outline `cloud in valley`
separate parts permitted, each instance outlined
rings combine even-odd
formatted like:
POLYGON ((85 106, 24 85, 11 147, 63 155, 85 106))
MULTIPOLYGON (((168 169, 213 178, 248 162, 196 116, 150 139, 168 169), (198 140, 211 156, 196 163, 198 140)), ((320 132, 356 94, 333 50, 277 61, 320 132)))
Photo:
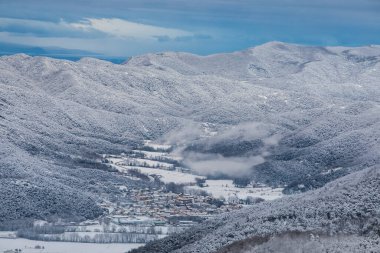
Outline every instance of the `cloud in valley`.
POLYGON ((176 155, 184 157, 184 163, 198 174, 203 175, 210 175, 215 176, 223 174, 232 177, 242 177, 250 174, 254 167, 265 162, 265 158, 270 154, 269 149, 277 145, 282 136, 273 133, 273 126, 255 122, 247 122, 237 125, 218 129, 220 132, 212 132, 211 125, 192 122, 180 128, 173 130, 162 138, 168 144, 175 145, 177 149, 173 150, 176 155), (263 145, 255 155, 245 154, 241 154, 241 156, 224 156, 220 154, 210 153, 205 153, 194 151, 186 151, 186 148, 196 143, 207 149, 215 145, 227 145, 232 142, 253 141, 260 140, 263 145))
POLYGON ((221 174, 226 175, 230 177, 241 177, 249 175, 251 168, 265 162, 265 158, 262 156, 240 157, 223 157, 222 155, 214 154, 210 154, 190 153, 185 159, 184 163, 197 173, 201 175, 211 175, 216 176, 221 174))

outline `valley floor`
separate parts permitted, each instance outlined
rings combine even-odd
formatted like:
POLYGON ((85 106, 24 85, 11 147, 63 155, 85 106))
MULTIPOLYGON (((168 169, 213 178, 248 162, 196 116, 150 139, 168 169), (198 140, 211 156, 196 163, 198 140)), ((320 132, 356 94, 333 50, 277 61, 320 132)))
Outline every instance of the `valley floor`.
POLYGON ((61 242, 53 242, 37 241, 25 239, 18 238, 16 239, 0 238, 0 252, 7 252, 12 253, 17 251, 11 251, 17 249, 21 249, 23 253, 82 253, 86 252, 93 253, 122 253, 132 249, 137 248, 144 244, 126 243, 128 244, 114 243, 110 244, 90 243, 83 243, 61 242))

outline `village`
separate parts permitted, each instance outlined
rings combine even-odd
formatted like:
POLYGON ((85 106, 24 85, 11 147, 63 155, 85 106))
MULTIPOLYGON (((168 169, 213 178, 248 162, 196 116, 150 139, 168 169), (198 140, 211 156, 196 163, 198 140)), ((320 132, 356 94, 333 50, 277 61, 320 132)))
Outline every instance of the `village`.
POLYGON ((196 175, 180 163, 181 157, 175 156, 170 153, 172 146, 153 143, 147 140, 144 146, 129 153, 118 156, 112 155, 103 155, 103 162, 110 164, 125 176, 135 179, 157 181, 162 184, 159 188, 133 189, 120 185, 120 189, 123 193, 123 198, 115 202, 102 203, 104 207, 110 210, 108 217, 117 225, 169 226, 179 228, 172 231, 177 231, 194 224, 214 215, 238 209, 267 200, 271 200, 282 196, 282 188, 274 189, 260 185, 249 185, 245 187, 239 187, 233 184, 231 180, 207 180, 204 176, 196 175))
MULTIPOLYGON (((146 189, 142 190, 125 190, 125 196, 131 201, 119 203, 110 214, 111 220, 119 225, 134 225, 138 224, 166 225, 187 226, 200 221, 213 215, 242 208, 242 202, 238 201, 231 203, 220 200, 207 195, 192 195, 184 193, 178 193, 168 192, 162 189, 157 190, 146 189)), ((106 203, 104 206, 109 207, 106 203)))

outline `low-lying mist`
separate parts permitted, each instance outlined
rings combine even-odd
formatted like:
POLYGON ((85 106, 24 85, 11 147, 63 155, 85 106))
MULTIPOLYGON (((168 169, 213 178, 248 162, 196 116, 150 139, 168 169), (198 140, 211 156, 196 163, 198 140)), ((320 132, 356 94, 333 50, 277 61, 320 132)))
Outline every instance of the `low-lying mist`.
POLYGON ((183 163, 189 167, 198 174, 206 176, 226 176, 235 178, 238 177, 243 177, 249 175, 252 168, 266 161, 263 156, 236 157, 225 157, 219 154, 205 154, 190 152, 186 157, 183 163))
POLYGON ((248 176, 256 166, 265 162, 268 155, 270 155, 270 149, 277 146, 281 136, 277 134, 274 126, 255 122, 248 122, 232 126, 218 126, 202 123, 192 123, 169 133, 162 138, 168 144, 175 146, 174 153, 183 157, 183 163, 198 174, 206 176, 216 177, 225 176, 232 178, 248 176))

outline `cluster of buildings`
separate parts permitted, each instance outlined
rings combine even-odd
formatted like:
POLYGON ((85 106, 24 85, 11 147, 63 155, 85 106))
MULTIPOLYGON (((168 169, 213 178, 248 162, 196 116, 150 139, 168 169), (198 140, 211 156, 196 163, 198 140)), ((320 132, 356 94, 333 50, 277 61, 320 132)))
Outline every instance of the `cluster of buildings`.
MULTIPOLYGON (((140 189, 133 189, 123 186, 118 187, 123 193, 123 197, 120 197, 114 206, 115 201, 112 201, 109 216, 114 224, 122 226, 134 225, 149 226, 176 226, 185 227, 201 221, 209 216, 242 208, 243 204, 239 199, 225 201, 211 197, 206 194, 196 194, 174 193, 163 187, 140 189)), ((170 146, 155 144, 151 142, 146 142, 144 148, 134 150, 130 153, 119 156, 104 155, 104 162, 125 168, 124 174, 128 176, 133 176, 128 169, 136 166, 156 169, 157 172, 171 170, 175 170, 186 175, 191 173, 190 169, 182 167, 177 159, 172 160, 168 152, 170 146)), ((189 184, 187 185, 196 185, 195 181, 189 184)))
POLYGON ((115 206, 110 214, 114 222, 120 225, 145 224, 150 223, 154 225, 164 225, 168 224, 186 226, 202 220, 212 215, 242 208, 241 204, 228 203, 217 200, 209 196, 188 195, 188 194, 167 192, 162 189, 124 189, 121 190, 124 191, 126 201, 121 201, 115 206))

